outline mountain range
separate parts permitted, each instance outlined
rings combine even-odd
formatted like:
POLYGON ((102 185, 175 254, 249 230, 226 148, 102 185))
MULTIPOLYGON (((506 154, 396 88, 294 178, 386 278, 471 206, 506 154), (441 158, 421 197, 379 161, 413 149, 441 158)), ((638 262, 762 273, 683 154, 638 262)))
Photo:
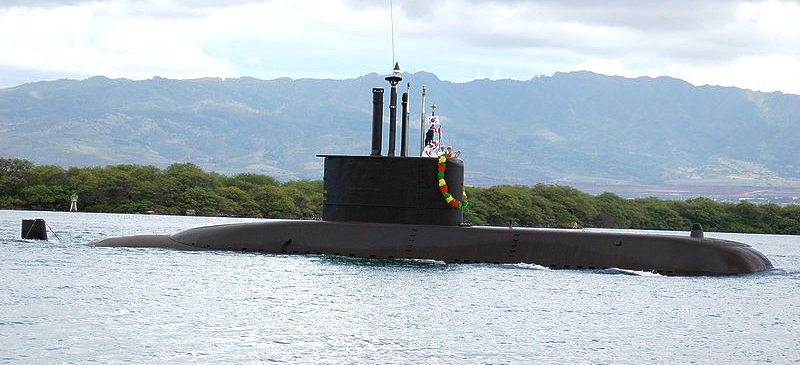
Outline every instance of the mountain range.
MULTIPOLYGON (((602 75, 583 71, 541 76, 526 81, 485 79, 462 83, 445 82, 429 72, 402 74, 401 93, 410 81, 411 129, 410 151, 418 151, 422 84, 427 88, 427 106, 435 103, 443 125, 445 143, 463 151, 466 183, 474 185, 555 183, 584 186, 741 186, 800 187, 800 96, 780 93, 765 93, 730 87, 696 86, 670 77, 640 77, 635 79, 602 75)), ((355 79, 288 79, 260 80, 256 78, 172 80, 158 77, 140 81, 94 77, 84 80, 43 81, 0 90, 0 156, 29 159, 38 164, 84 166, 128 163, 164 166, 177 162, 192 162, 205 169, 226 174, 249 172, 268 174, 282 180, 322 178, 322 159, 315 154, 369 154, 373 87, 386 87, 384 140, 388 133, 388 84, 375 72, 355 79)))

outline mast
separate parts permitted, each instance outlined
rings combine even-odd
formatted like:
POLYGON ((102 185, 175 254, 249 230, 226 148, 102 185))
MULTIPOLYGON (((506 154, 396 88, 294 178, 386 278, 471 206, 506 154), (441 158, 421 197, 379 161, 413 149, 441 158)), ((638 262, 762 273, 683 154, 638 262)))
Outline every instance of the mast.
POLYGON ((373 108, 372 131, 371 156, 381 156, 382 140, 383 110, 383 101, 384 89, 376 87, 372 89, 373 97, 373 108))
POLYGON ((391 86, 390 93, 390 114, 389 137, 388 156, 393 157, 395 156, 396 144, 397 110, 397 84, 403 79, 399 75, 400 72, 399 63, 395 63, 393 74, 384 79, 389 82, 391 86))
MULTIPOLYGON (((440 147, 442 145, 441 124, 439 124, 439 127, 437 131, 437 142, 440 147)), ((433 117, 437 114, 435 114, 437 106, 435 103, 431 106, 432 110, 431 115, 433 117)))
POLYGON ((424 150, 425 145, 424 144, 426 129, 425 130, 426 108, 426 87, 424 84, 422 87, 422 99, 421 103, 422 107, 421 113, 420 132, 420 136, 419 143, 420 141, 419 155, 421 156, 424 150))
POLYGON ((402 108, 401 123, 401 146, 400 153, 401 157, 407 157, 408 147, 408 133, 409 111, 409 90, 411 85, 409 81, 407 84, 407 90, 402 94, 401 101, 402 108))

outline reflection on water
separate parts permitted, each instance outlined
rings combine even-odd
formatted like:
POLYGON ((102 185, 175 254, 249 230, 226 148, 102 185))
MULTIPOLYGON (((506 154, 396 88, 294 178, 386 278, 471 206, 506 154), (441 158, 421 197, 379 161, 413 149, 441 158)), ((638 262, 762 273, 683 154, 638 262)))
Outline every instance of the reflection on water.
POLYGON ((116 235, 173 233, 190 227, 252 220, 244 219, 0 211, 0 362, 25 364, 74 362, 189 363, 476 363, 767 363, 786 363, 800 360, 798 289, 800 274, 800 237, 706 233, 710 236, 747 242, 768 256, 777 269, 767 273, 738 277, 667 277, 623 270, 552 270, 536 265, 452 265, 426 260, 369 260, 321 256, 292 256, 229 252, 175 251, 159 249, 98 248, 85 245, 91 240, 116 235), (19 240, 22 218, 45 218, 63 242, 19 240))

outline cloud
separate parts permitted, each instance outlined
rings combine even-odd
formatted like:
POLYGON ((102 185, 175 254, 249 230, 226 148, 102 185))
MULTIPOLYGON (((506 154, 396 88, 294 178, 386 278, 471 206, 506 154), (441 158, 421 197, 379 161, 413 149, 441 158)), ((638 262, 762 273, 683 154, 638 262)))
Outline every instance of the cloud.
MULTIPOLYGON (((11 36, 0 38, 0 72, 28 70, 33 82, 39 75, 61 75, 71 77, 86 77, 97 75, 138 79, 159 76, 175 78, 253 76, 265 78, 276 77, 354 77, 376 70, 363 64, 379 57, 389 60, 388 52, 376 52, 375 45, 386 51, 389 25, 384 9, 371 7, 356 12, 336 1, 320 0, 304 1, 277 0, 260 2, 228 1, 221 5, 214 1, 118 1, 100 2, 84 1, 40 2, 32 6, 11 6, 0 9, 0 32, 11 36)), ((20 77, 0 78, 0 87, 16 85, 20 77)))
POLYGON ((741 58, 727 64, 710 67, 686 67, 678 64, 672 69, 673 73, 696 85, 708 85, 732 86, 757 90, 774 91, 780 90, 800 94, 798 87, 800 83, 800 62, 797 58, 784 55, 774 54, 741 58))
POLYGON ((140 18, 128 15, 118 3, 85 3, 73 6, 54 7, 50 9, 30 8, 11 8, 0 14, 0 32, 15 36, 0 38, 0 66, 8 68, 29 68, 49 72, 60 70, 68 74, 91 75, 102 74, 110 76, 142 78, 161 74, 176 77, 197 77, 205 75, 225 75, 228 71, 228 60, 212 57, 200 47, 197 29, 201 25, 191 21, 162 21, 150 18, 140 18))
POLYGON ((571 71, 582 71, 580 70, 591 71, 597 73, 614 76, 626 76, 630 77, 634 75, 627 71, 621 61, 614 59, 589 58, 584 62, 572 67, 571 71))
MULTIPOLYGON (((674 76, 691 82, 738 86, 800 93, 800 83, 792 84, 800 55, 800 1, 733 1, 727 0, 648 2, 642 3, 625 0, 590 1, 524 0, 394 0, 396 55, 405 71, 426 70, 452 81, 468 81, 476 75, 521 79, 560 71, 584 69, 627 76, 674 76)), ((208 76, 305 77, 354 77, 371 71, 389 71, 392 61, 388 0, 280 0, 258 1, 123 0, 107 1, 55 0, 11 1, 0 3, 0 69, 31 70, 31 75, 104 75, 112 77, 146 78, 156 75, 177 78, 208 76)), ((9 80, 0 80, 0 86, 8 86, 9 80)))
POLYGON ((7 0, 0 3, 0 9, 5 8, 19 7, 32 8, 45 8, 63 6, 68 6, 77 5, 82 3, 86 3, 91 2, 86 0, 7 0))
POLYGON ((800 86, 775 80, 774 74, 786 74, 790 80, 797 71, 789 67, 800 59, 800 3, 796 1, 744 1, 712 0, 699 2, 686 0, 640 3, 628 1, 559 1, 551 0, 529 1, 514 0, 498 1, 468 1, 433 0, 423 3, 409 1, 400 6, 407 18, 403 19, 412 30, 404 35, 418 39, 432 37, 451 50, 456 43, 473 54, 487 51, 507 54, 509 59, 524 60, 527 55, 550 58, 547 54, 554 55, 561 60, 554 70, 544 66, 552 63, 529 59, 532 74, 536 68, 544 73, 560 70, 587 69, 629 76, 642 75, 683 77, 708 83, 726 85, 740 83, 766 91, 779 90, 800 92, 800 86), (752 76, 730 75, 713 70, 732 70, 752 76), (705 72, 715 75, 714 79, 698 77, 705 72), (753 82, 760 77, 765 77, 772 82, 753 82), (421 19, 413 19, 410 14, 422 14, 421 19))
MULTIPOLYGON (((421 22, 405 19, 412 22, 417 34, 446 34, 452 39, 482 47, 505 49, 512 48, 562 48, 595 56, 653 54, 690 60, 727 59, 741 55, 749 55, 778 50, 800 53, 800 42, 793 41, 800 36, 800 5, 796 2, 742 2, 713 0, 700 2, 689 1, 652 2, 638 4, 627 1, 606 1, 599 3, 592 1, 455 1, 433 0, 422 6, 433 11, 421 22)), ((415 14, 421 11, 409 10, 415 14)))

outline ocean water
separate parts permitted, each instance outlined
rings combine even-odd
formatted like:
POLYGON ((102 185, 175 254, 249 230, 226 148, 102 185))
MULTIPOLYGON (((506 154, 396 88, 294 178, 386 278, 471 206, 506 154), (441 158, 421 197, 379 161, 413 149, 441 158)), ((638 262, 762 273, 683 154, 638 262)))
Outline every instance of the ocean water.
POLYGON ((753 245, 771 260, 777 269, 767 273, 736 277, 665 277, 653 274, 618 270, 579 271, 547 269, 534 265, 445 264, 433 261, 377 261, 318 256, 295 256, 229 252, 194 252, 153 249, 99 248, 86 245, 92 240, 109 236, 171 233, 191 227, 253 220, 215 218, 47 212, 0 211, 0 363, 21 364, 91 363, 127 363, 456 364, 603 363, 607 364, 680 363, 718 364, 800 363, 800 236, 787 236, 705 233, 709 236, 736 240, 753 245), (48 242, 20 239, 21 219, 44 218, 55 233, 48 242))

